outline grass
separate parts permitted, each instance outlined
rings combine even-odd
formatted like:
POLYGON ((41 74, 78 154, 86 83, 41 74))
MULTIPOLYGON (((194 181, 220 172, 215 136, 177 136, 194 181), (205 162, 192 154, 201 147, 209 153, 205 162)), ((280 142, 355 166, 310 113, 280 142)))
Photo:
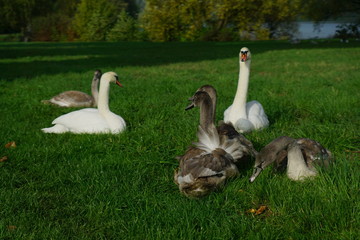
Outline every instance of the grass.
POLYGON ((335 41, 292 45, 286 42, 270 41, 266 42, 203 43, 0 43, 0 120, 0 157, 7 156, 7 160, 0 163, 0 239, 360 239, 360 215, 359 132, 360 42, 344 44, 335 41), (200 200, 190 200, 181 195, 173 181, 173 171, 178 166, 174 156, 182 154, 190 143, 195 140, 198 121, 198 111, 184 112, 188 97, 202 84, 212 84, 218 91, 217 120, 222 119, 224 110, 232 103, 236 88, 238 72, 238 51, 243 46, 249 47, 253 57, 248 100, 256 99, 263 104, 271 123, 269 128, 246 135, 258 150, 278 136, 305 137, 315 139, 332 151, 336 159, 334 165, 312 181, 292 182, 284 174, 275 174, 269 167, 252 185, 248 181, 252 168, 244 169, 239 178, 229 181, 224 189, 200 200), (51 121, 58 116, 74 110, 43 105, 39 102, 65 90, 74 89, 90 93, 90 83, 95 69, 117 72, 125 88, 112 87, 110 91, 110 109, 124 118, 128 126, 127 131, 118 135, 101 135, 43 134, 39 129, 51 126, 51 121), (264 213, 257 215, 248 212, 263 205, 267 207, 264 213), (16 148, 4 148, 9 141, 15 141, 16 148))

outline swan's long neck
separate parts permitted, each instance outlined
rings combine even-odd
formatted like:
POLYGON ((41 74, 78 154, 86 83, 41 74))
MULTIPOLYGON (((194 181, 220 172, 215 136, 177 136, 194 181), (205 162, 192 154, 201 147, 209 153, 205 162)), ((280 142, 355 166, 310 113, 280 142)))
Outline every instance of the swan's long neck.
POLYGON ((101 114, 107 113, 110 112, 109 107, 109 81, 102 80, 101 82, 100 80, 100 84, 98 98, 98 109, 101 114))
POLYGON ((94 98, 95 106, 97 106, 98 102, 99 89, 98 91, 99 80, 97 79, 98 80, 93 80, 91 86, 91 90, 93 98, 94 98))
POLYGON ((238 84, 236 93, 232 106, 230 114, 230 119, 232 115, 233 116, 237 118, 243 118, 247 119, 246 108, 247 94, 249 81, 250 69, 250 60, 249 60, 245 62, 240 62, 240 67, 238 84))
POLYGON ((288 151, 288 160, 287 173, 288 177, 294 180, 302 180, 302 179, 307 177, 316 175, 316 171, 313 171, 308 168, 305 162, 305 160, 303 156, 299 146, 298 145, 294 145, 293 147, 292 145, 288 151))
POLYGON ((216 100, 216 95, 212 97, 212 113, 211 115, 212 123, 216 124, 215 123, 216 107, 216 102, 217 98, 216 100))
POLYGON ((214 118, 213 105, 210 99, 205 99, 201 102, 200 107, 200 126, 206 131, 210 128, 208 127, 214 126, 214 118))

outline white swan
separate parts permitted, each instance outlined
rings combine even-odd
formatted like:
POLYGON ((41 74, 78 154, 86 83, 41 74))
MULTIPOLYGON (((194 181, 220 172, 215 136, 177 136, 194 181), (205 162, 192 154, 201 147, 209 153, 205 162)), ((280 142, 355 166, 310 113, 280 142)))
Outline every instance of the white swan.
POLYGON ((92 82, 91 87, 92 96, 89 95, 83 92, 77 91, 66 91, 59 94, 55 96, 48 100, 42 100, 42 103, 47 104, 53 104, 62 107, 95 107, 97 106, 98 96, 98 86, 101 75, 102 74, 100 70, 95 70, 94 75, 92 82))
POLYGON ((117 73, 111 72, 107 72, 102 75, 100 82, 98 105, 98 109, 92 108, 87 108, 76 111, 71 112, 67 114, 61 116, 57 118, 51 123, 56 125, 49 128, 43 128, 42 131, 46 133, 63 133, 67 132, 78 133, 110 133, 114 134, 119 133, 125 130, 126 124, 123 118, 111 112, 108 105, 109 99, 109 91, 110 83, 115 83, 120 86, 122 86, 118 79, 117 73))
POLYGON ((269 123, 267 116, 261 104, 256 100, 246 103, 247 99, 247 94, 249 81, 251 58, 251 54, 248 48, 245 47, 240 50, 240 62, 239 60, 240 69, 237 89, 235 97, 232 105, 228 107, 224 113, 224 121, 232 123, 236 130, 242 133, 251 131, 267 127, 269 123))

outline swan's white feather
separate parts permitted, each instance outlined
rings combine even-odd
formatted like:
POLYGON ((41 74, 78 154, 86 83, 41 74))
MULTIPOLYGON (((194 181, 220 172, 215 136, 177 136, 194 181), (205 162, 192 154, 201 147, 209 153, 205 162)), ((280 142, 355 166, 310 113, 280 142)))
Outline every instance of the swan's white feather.
POLYGON ((207 152, 207 153, 211 153, 215 149, 220 147, 220 141, 218 133, 215 127, 214 126, 210 128, 209 129, 207 133, 200 125, 197 133, 199 141, 196 144, 197 147, 207 152))
MULTIPOLYGON (((269 124, 269 122, 264 110, 260 102, 254 100, 247 103, 246 104, 246 113, 248 117, 248 119, 242 118, 237 119, 236 122, 232 122, 232 123, 237 131, 242 133, 244 132, 248 132, 259 129, 266 128, 269 124)), ((231 122, 229 118, 230 113, 231 111, 232 105, 225 110, 224 115, 224 121, 227 122, 231 122)))
POLYGON ((70 107, 70 105, 71 103, 66 100, 68 99, 62 99, 62 101, 59 101, 54 99, 50 99, 49 102, 50 102, 61 107, 70 107))
POLYGON ((194 179, 191 173, 190 173, 185 176, 178 176, 175 178, 175 182, 176 180, 179 185, 186 183, 185 184, 189 183, 193 183, 194 181, 194 179))
POLYGON ((242 146, 240 142, 236 141, 226 141, 222 143, 221 144, 220 139, 216 128, 214 127, 209 128, 207 132, 199 126, 198 134, 198 138, 199 140, 195 145, 196 147, 205 151, 206 152, 202 154, 210 153, 219 148, 224 150, 227 153, 234 159, 237 159, 243 156, 244 147, 242 146))
POLYGON ((56 125, 55 126, 48 128, 41 129, 45 132, 50 133, 62 133, 66 132, 79 133, 117 133, 123 131, 126 127, 125 121, 119 116, 114 114, 113 113, 114 117, 117 117, 117 123, 118 127, 114 129, 111 129, 110 125, 103 116, 99 113, 98 109, 92 108, 86 108, 80 110, 71 112, 67 114, 62 115, 57 118, 51 123, 56 125))

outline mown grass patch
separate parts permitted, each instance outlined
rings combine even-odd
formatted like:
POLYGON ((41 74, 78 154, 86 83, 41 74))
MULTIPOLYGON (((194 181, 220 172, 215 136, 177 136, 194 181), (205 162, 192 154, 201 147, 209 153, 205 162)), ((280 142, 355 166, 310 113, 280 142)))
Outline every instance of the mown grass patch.
POLYGON ((263 42, 209 43, 0 43, 0 93, 1 111, 0 158, 7 155, 7 160, 0 163, 0 239, 316 239, 358 239, 360 223, 359 131, 360 47, 358 42, 343 44, 336 42, 321 42, 315 45, 305 42, 295 46, 285 42, 263 42), (239 178, 229 181, 224 189, 201 200, 190 200, 182 196, 173 182, 173 171, 178 166, 174 156, 182 154, 190 143, 195 140, 198 121, 198 111, 184 112, 188 97, 202 84, 212 84, 218 91, 217 121, 223 119, 223 112, 232 102, 236 89, 238 73, 238 52, 243 45, 249 47, 253 57, 248 100, 256 99, 263 104, 271 123, 269 128, 246 135, 259 150, 276 137, 287 135, 295 138, 304 137, 315 139, 333 152, 336 162, 313 181, 292 182, 285 175, 274 173, 269 167, 252 185, 248 181, 252 168, 244 169, 239 178), (124 118, 128 127, 126 132, 118 135, 56 135, 41 133, 41 128, 50 126, 53 119, 60 115, 75 110, 43 105, 39 102, 67 89, 89 92, 94 69, 117 72, 125 88, 112 87, 110 91, 110 109, 124 118), (257 215, 250 213, 248 209, 257 209, 266 205, 265 213, 257 215), (16 148, 4 148, 9 141, 16 141, 16 148))

